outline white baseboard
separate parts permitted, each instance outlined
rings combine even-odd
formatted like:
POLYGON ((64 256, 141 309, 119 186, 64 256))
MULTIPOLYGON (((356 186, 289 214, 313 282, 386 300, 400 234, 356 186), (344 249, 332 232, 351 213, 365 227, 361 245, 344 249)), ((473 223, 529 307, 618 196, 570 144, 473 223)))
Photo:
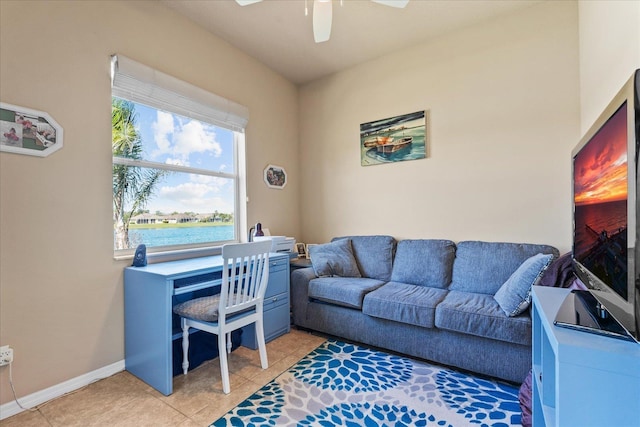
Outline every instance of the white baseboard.
MULTIPOLYGON (((108 377, 124 370, 126 365, 123 359, 110 365, 98 369, 45 389, 17 399, 24 408, 32 408, 45 402, 81 388, 98 380, 108 377)), ((24 411, 15 400, 0 406, 0 420, 4 419, 24 411)))

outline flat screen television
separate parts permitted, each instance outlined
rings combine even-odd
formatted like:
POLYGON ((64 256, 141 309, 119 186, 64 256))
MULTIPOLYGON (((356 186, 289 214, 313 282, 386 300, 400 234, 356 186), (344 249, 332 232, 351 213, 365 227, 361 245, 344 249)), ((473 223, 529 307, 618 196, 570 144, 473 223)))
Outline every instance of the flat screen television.
POLYGON ((640 197, 638 197, 638 156, 640 144, 640 69, 636 71, 609 104, 572 152, 573 188, 573 261, 575 273, 589 291, 573 292, 565 302, 556 319, 557 324, 626 339, 640 341, 640 264, 635 249, 638 239, 637 229, 640 197))

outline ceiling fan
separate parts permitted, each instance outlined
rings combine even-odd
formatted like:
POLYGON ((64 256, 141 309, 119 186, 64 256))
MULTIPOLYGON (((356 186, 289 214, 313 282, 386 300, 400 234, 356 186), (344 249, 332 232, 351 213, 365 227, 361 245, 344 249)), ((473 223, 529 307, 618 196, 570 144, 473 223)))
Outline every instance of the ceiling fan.
MULTIPOLYGON (((317 44, 329 40, 331 31, 332 21, 332 0, 309 0, 313 2, 313 27, 314 39, 317 44)), ((403 8, 408 4, 409 0, 370 0, 373 2, 397 8, 403 8)), ((261 0, 235 0, 240 6, 245 6, 263 1, 261 0)), ((305 0, 305 16, 308 12, 306 5, 307 0, 305 0)))

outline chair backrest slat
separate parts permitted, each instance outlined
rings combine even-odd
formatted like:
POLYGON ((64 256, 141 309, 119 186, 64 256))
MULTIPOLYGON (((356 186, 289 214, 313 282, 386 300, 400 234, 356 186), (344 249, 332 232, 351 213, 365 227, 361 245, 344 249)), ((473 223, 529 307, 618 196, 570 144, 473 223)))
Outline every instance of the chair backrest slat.
POLYGON ((264 297, 268 280, 269 252, 271 245, 270 241, 223 245, 222 254, 225 267, 223 271, 223 276, 219 309, 219 321, 224 322, 224 316, 252 308, 261 303, 264 297))

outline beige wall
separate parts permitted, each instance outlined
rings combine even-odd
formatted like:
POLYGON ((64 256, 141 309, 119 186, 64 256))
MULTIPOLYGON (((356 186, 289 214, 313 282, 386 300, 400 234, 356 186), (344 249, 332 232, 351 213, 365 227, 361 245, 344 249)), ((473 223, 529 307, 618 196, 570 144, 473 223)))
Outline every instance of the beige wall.
POLYGON ((612 0, 602 1, 589 0, 579 2, 580 77, 581 113, 581 129, 584 134, 636 69, 640 68, 640 1, 612 0))
MULTIPOLYGON (((155 2, 28 2, 0 1, 0 91, 1 101, 49 112, 64 128, 64 148, 47 158, 0 153, 0 344, 14 347, 13 379, 19 396, 24 396, 124 359, 123 267, 130 263, 113 261, 112 240, 110 117, 110 54, 119 53, 249 107, 251 117, 247 128, 249 224, 260 220, 274 232, 293 236, 299 233, 298 215, 288 214, 298 209, 297 116, 297 88, 273 71, 155 2), (268 189, 262 181, 262 170, 269 162, 285 167, 291 179, 283 191, 268 189)), ((12 400, 6 367, 0 371, 0 404, 12 400)))
MULTIPOLYGON (((581 122, 591 121, 639 60, 624 56, 626 32, 640 29, 636 2, 619 2, 612 16, 595 2, 574 2, 548 2, 348 70, 298 89, 262 65, 153 2, 17 2, 2 0, 0 4, 0 100, 49 112, 65 129, 65 147, 47 159, 0 153, 0 343, 15 347, 14 380, 21 397, 123 359, 122 268, 129 263, 113 261, 111 242, 111 160, 109 140, 110 95, 108 57, 118 52, 249 107, 252 116, 247 130, 249 177, 249 224, 260 220, 275 233, 291 235, 308 242, 320 242, 340 234, 388 233, 400 238, 443 238, 546 242, 570 250, 570 151, 580 137, 581 122), (419 110, 429 109, 431 123, 429 157, 425 160, 361 168, 358 147, 359 123, 419 110), (266 189, 262 181, 262 168, 269 163, 285 166, 291 180, 283 191, 266 189), (612 46, 624 65, 601 67, 601 57, 609 60, 612 46), (589 36, 598 32, 609 44, 589 36), (621 26, 627 29, 621 33, 610 31, 621 26)), ((0 372, 0 403, 11 401, 6 369, 0 372)))
POLYGON ((579 138, 578 11, 576 2, 546 2, 520 12, 460 31, 425 44, 406 49, 304 86, 300 91, 300 146, 302 183, 301 206, 303 241, 323 242, 336 235, 382 233, 401 238, 443 238, 457 241, 469 239, 549 243, 564 251, 570 250, 571 231, 570 200, 570 151, 579 138), (430 111, 430 140, 427 159, 366 167, 360 166, 359 127, 361 123, 416 111, 423 109, 430 111))

